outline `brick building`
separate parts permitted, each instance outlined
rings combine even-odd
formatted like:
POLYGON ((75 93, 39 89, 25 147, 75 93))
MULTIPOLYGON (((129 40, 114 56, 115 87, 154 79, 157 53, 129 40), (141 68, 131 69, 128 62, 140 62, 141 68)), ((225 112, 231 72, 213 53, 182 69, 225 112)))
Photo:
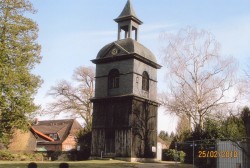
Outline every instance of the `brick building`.
POLYGON ((77 148, 76 133, 83 127, 74 119, 65 119, 63 120, 51 120, 37 121, 35 124, 30 127, 30 131, 26 132, 23 132, 19 130, 15 131, 14 137, 11 142, 9 146, 9 150, 22 151, 67 151, 72 150, 77 148))

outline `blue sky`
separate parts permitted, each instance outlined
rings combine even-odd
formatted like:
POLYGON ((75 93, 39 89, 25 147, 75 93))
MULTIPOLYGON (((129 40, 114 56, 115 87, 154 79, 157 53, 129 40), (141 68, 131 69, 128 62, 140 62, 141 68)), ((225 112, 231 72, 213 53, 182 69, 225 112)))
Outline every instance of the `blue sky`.
MULTIPOLYGON (((59 81, 63 79, 70 80, 74 69, 80 66, 94 66, 90 60, 94 59, 99 51, 104 45, 113 41, 117 40, 117 23, 113 21, 121 12, 127 0, 31 0, 35 8, 38 12, 30 17, 39 24, 39 34, 38 41, 42 46, 42 53, 43 58, 40 64, 35 67, 34 73, 40 75, 44 81, 42 86, 36 96, 36 102, 45 106, 47 102, 51 101, 51 98, 45 96, 49 89, 59 81)), ((145 23, 140 27, 139 36, 139 42, 146 46, 155 54, 161 65, 160 53, 159 49, 163 47, 159 39, 160 34, 166 32, 176 32, 182 28, 189 26, 207 30, 214 34, 217 40, 221 43, 223 55, 227 55, 234 56, 239 62, 239 67, 245 67, 247 64, 247 59, 250 55, 250 0, 209 0, 205 1, 195 0, 159 0, 155 1, 151 0, 146 1, 140 0, 131 0, 133 6, 139 19, 145 23)), ((164 130, 171 131, 175 130, 175 124, 177 120, 174 116, 164 115, 161 109, 159 115, 159 121, 158 130, 164 130)), ((159 90, 164 90, 164 67, 159 72, 158 82, 159 90)))

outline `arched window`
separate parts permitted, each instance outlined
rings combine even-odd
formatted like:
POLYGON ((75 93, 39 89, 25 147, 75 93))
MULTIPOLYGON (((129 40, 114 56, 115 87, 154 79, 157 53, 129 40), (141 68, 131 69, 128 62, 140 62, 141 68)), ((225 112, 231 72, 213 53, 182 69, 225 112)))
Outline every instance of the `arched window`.
POLYGON ((117 69, 113 69, 109 72, 108 79, 108 88, 110 89, 115 88, 119 88, 119 71, 117 69))
POLYGON ((147 72, 145 70, 142 75, 142 90, 149 91, 149 76, 147 72))

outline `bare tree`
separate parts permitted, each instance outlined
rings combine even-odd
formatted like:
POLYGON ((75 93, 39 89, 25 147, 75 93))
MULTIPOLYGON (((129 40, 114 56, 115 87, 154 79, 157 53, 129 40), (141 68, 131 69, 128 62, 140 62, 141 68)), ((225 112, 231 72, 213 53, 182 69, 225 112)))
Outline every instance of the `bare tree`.
POLYGON ((49 110, 53 112, 56 116, 57 115, 63 112, 69 112, 75 116, 80 117, 84 120, 85 124, 85 129, 90 130, 91 130, 92 124, 92 103, 90 102, 90 98, 93 97, 94 91, 94 68, 92 67, 78 67, 74 72, 73 76, 73 80, 77 83, 70 82, 65 80, 60 81, 56 86, 51 87, 51 88, 48 94, 49 95, 55 98, 55 101, 49 104, 49 110))
POLYGON ((185 132, 190 132, 191 127, 190 126, 190 122, 187 117, 186 115, 182 115, 182 117, 181 115, 177 124, 176 130, 176 134, 179 136, 183 134, 185 132))
POLYGON ((167 76, 169 80, 168 91, 163 94, 161 98, 161 102, 168 112, 174 113, 180 116, 184 115, 192 122, 193 126, 203 130, 204 118, 218 112, 220 107, 226 106, 236 101, 238 93, 234 89, 236 85, 236 79, 235 79, 237 67, 236 61, 231 57, 222 57, 220 51, 220 44, 217 42, 212 34, 203 30, 198 30, 189 27, 181 30, 175 35, 171 35, 165 34, 163 37, 164 40, 168 40, 167 46, 162 50, 164 63, 167 69, 167 76))
MULTIPOLYGON (((244 90, 243 92, 245 93, 243 94, 247 101, 249 101, 250 99, 250 89, 249 91, 250 83, 250 65, 248 64, 246 68, 244 70, 244 74, 241 81, 242 81, 242 87, 244 90)), ((249 63, 250 59, 249 57, 247 63, 248 61, 249 63)))

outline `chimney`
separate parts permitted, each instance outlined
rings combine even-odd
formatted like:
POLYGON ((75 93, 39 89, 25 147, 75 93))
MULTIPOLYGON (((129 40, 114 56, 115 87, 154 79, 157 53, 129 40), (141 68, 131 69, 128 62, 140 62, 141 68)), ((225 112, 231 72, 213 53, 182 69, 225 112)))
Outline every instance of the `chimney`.
POLYGON ((38 118, 35 118, 34 121, 34 125, 38 125, 39 121, 38 118))

